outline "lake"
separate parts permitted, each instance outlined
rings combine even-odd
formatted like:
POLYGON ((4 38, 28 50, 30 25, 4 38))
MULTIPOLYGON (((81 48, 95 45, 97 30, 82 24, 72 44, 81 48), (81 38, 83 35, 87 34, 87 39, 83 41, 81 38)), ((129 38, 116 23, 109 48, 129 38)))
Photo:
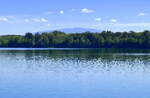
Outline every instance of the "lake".
POLYGON ((1 48, 0 51, 0 98, 150 98, 150 50, 132 49, 68 49, 57 49, 53 48, 49 49, 35 49, 37 48, 32 49, 18 48, 19 49, 11 48, 1 48))

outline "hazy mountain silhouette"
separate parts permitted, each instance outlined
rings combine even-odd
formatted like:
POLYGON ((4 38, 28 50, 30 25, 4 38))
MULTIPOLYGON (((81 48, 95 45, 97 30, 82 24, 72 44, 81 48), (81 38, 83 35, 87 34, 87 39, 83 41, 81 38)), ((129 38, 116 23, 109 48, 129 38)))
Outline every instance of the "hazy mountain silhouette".
MULTIPOLYGON (((101 32, 101 30, 88 28, 83 28, 77 27, 79 28, 69 28, 59 29, 56 31, 61 31, 67 33, 80 33, 88 31, 91 32, 101 32)), ((43 32, 51 32, 56 30, 48 30, 46 31, 40 31, 43 32)))

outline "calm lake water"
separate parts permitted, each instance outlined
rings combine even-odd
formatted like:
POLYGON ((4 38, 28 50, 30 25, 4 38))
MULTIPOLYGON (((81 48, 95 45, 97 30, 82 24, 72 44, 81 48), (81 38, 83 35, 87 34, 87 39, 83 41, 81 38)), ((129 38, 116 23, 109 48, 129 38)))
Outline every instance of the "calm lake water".
POLYGON ((2 48, 4 49, 0 49, 0 98, 150 98, 150 50, 146 50, 122 49, 119 50, 115 49, 8 49, 2 48))

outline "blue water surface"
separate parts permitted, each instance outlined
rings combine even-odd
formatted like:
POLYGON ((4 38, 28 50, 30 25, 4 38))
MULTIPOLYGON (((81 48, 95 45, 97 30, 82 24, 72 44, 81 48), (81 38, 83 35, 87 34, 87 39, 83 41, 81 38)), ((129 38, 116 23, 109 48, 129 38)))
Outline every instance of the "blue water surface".
POLYGON ((19 49, 11 48, 1 48, 0 51, 0 98, 150 98, 150 54, 149 50, 135 50, 131 49, 127 50, 123 49, 72 49, 35 49, 29 48, 31 49, 17 48, 19 49))

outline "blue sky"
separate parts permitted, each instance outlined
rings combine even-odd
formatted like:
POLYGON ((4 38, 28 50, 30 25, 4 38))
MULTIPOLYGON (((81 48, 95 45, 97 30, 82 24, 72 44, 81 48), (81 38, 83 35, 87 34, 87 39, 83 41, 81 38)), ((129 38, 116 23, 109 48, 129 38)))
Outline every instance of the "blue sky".
POLYGON ((38 31, 49 30, 65 28, 72 28, 76 27, 91 28, 103 30, 122 31, 128 31, 132 30, 137 31, 150 30, 150 0, 1 0, 0 7, 0 34, 23 34, 26 32, 34 32, 38 31))

